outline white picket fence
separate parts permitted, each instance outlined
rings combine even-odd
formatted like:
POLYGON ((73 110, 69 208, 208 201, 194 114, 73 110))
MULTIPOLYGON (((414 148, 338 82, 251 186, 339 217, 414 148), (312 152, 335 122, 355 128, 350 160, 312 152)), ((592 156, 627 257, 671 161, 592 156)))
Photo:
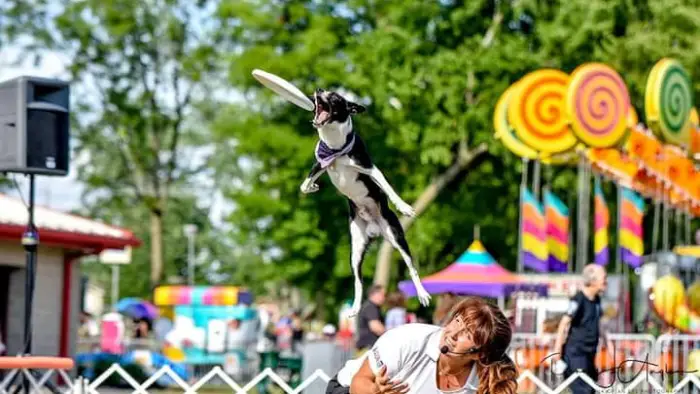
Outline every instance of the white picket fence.
MULTIPOLYGON (((149 394, 149 390, 158 379, 165 375, 172 378, 183 394, 196 394, 206 384, 214 378, 218 378, 226 384, 222 388, 220 384, 221 392, 232 392, 243 394, 253 391, 263 379, 270 378, 285 394, 300 394, 311 385, 319 380, 324 387, 331 378, 321 370, 317 370, 296 387, 290 387, 277 373, 267 368, 246 384, 242 385, 234 381, 219 367, 215 367, 195 383, 191 385, 181 379, 167 366, 160 369, 144 382, 140 384, 121 367, 115 364, 94 380, 90 382, 82 378, 78 378, 61 389, 62 394, 100 394, 100 385, 113 374, 118 374, 131 386, 131 390, 123 390, 137 394, 149 394)), ((638 393, 652 393, 656 394, 693 392, 700 389, 700 379, 694 374, 689 374, 671 388, 668 383, 652 376, 642 373, 629 383, 617 383, 607 387, 601 387, 585 374, 579 372, 571 376, 556 387, 552 388, 536 376, 530 371, 525 371, 517 378, 521 388, 527 380, 536 386, 536 390, 531 392, 547 394, 556 394, 563 393, 575 379, 580 378, 599 393, 613 393, 617 394, 638 393)), ((41 387, 52 374, 50 370, 38 381, 33 379, 28 370, 14 370, 13 373, 22 373, 32 381, 31 393, 48 393, 48 389, 41 387)), ((0 394, 9 394, 14 392, 4 384, 7 378, 0 385, 0 394)))
MULTIPOLYGON (((682 373, 671 375, 647 372, 641 365, 602 376, 595 382, 585 374, 578 373, 565 379, 560 376, 555 377, 547 367, 538 363, 535 367, 522 368, 518 380, 520 393, 533 393, 556 394, 567 392, 567 388, 579 377, 598 392, 607 393, 684 393, 693 394, 700 393, 700 372, 689 371, 688 366, 692 350, 700 350, 700 335, 663 335, 657 338, 644 334, 613 334, 610 339, 623 350, 621 360, 643 360, 650 356, 653 363, 666 356, 666 367, 682 373)), ((169 367, 165 366, 154 372, 144 382, 139 382, 118 364, 114 364, 101 374, 90 381, 84 378, 72 379, 63 371, 34 371, 38 378, 32 376, 30 370, 18 369, 5 371, 5 378, 0 381, 0 394, 14 393, 14 387, 8 387, 13 378, 19 374, 26 376, 30 381, 33 392, 49 392, 44 385, 57 375, 64 377, 65 387, 60 388, 62 393, 91 394, 126 392, 145 394, 157 391, 156 383, 163 377, 168 376, 173 383, 168 392, 176 391, 191 394, 199 392, 206 384, 208 389, 215 385, 218 392, 234 392, 239 394, 257 392, 263 380, 268 379, 264 385, 268 388, 275 386, 279 388, 275 393, 298 394, 323 393, 329 378, 328 374, 321 369, 314 370, 295 387, 291 387, 284 378, 272 369, 265 369, 245 384, 238 383, 220 367, 216 366, 202 376, 197 376, 186 382, 169 367), (105 382, 116 373, 129 387, 125 390, 103 387, 105 382)), ((545 335, 535 336, 527 334, 516 334, 511 344, 511 351, 515 353, 514 359, 518 365, 517 349, 541 349, 551 346, 553 338, 545 335)))
MULTIPOLYGON (((210 372, 191 386, 182 380, 167 366, 162 368, 142 384, 138 384, 127 372, 117 365, 113 366, 92 382, 79 378, 62 392, 66 394, 98 394, 101 383, 114 373, 118 374, 129 383, 135 394, 149 394, 149 390, 155 381, 164 375, 168 375, 176 381, 183 394, 195 394, 213 378, 217 377, 224 381, 226 387, 222 388, 221 392, 234 392, 240 394, 246 394, 252 391, 264 378, 270 378, 285 394, 299 394, 312 384, 320 380, 324 386, 331 378, 321 370, 316 371, 295 388, 291 387, 271 369, 266 369, 245 385, 239 384, 233 380, 219 367, 215 367, 210 372)), ((555 388, 551 388, 529 371, 525 371, 518 378, 519 385, 527 381, 532 382, 537 388, 535 392, 546 394, 558 394, 564 392, 578 377, 584 381, 598 393, 613 393, 617 394, 640 393, 652 393, 656 394, 693 392, 693 389, 700 390, 700 380, 695 374, 689 374, 677 384, 671 388, 664 382, 655 377, 642 374, 627 384, 621 383, 614 384, 608 387, 601 387, 585 374, 580 372, 572 375, 555 388)), ((0 394, 10 394, 2 388, 0 394)))

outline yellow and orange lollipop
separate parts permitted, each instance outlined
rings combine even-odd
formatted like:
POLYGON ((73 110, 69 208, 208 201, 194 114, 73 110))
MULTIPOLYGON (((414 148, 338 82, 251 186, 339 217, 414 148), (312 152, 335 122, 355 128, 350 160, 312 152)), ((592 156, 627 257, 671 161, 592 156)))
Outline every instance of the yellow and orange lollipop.
POLYGON ((494 113, 494 125, 495 131, 494 135, 496 139, 501 141, 506 148, 519 157, 533 160, 538 159, 545 164, 570 164, 575 157, 571 157, 568 153, 556 155, 544 155, 529 146, 520 140, 516 135, 511 125, 508 121, 508 109, 518 82, 511 85, 503 92, 496 105, 494 113))
POLYGON ((496 105, 494 116, 495 138, 501 140, 504 145, 513 153, 522 158, 536 159, 539 153, 521 141, 515 136, 509 123, 507 116, 509 105, 512 101, 512 93, 516 88, 517 82, 510 86, 503 92, 496 105))
POLYGON ((569 76, 560 70, 550 69, 541 69, 528 74, 519 81, 514 89, 508 110, 508 120, 513 126, 519 139, 532 148, 542 153, 547 154, 566 152, 574 147, 577 141, 570 129, 565 105, 569 76))

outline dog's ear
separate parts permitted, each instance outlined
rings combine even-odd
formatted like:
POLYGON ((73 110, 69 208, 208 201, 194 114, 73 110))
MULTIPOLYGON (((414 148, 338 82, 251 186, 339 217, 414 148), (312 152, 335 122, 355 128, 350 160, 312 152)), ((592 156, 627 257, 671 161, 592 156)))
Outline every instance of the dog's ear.
POLYGON ((353 114, 358 114, 362 113, 366 111, 365 107, 359 104, 352 102, 348 101, 347 103, 347 107, 350 113, 353 114))

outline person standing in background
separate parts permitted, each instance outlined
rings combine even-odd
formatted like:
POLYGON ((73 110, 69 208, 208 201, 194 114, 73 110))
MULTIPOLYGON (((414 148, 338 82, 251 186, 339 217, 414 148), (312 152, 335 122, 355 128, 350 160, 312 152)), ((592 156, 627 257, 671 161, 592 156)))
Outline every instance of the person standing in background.
POLYGON ((407 317, 405 305, 405 300, 403 294, 399 292, 393 292, 387 298, 387 304, 388 310, 386 315, 385 324, 386 331, 407 323, 407 317))
POLYGON ((383 286, 374 284, 368 291, 368 298, 362 306, 358 316, 358 338, 356 344, 357 354, 363 354, 368 348, 372 347, 377 339, 386 331, 381 314, 380 307, 384 304, 386 292, 383 286))
POLYGON ((292 348, 295 353, 301 353, 302 349, 301 348, 304 338, 304 333, 303 320, 301 315, 301 311, 295 309, 290 316, 291 320, 291 330, 292 336, 291 341, 292 348))
MULTIPOLYGON (((562 360, 567 365, 564 374, 567 379, 576 371, 581 370, 595 382, 598 378, 598 372, 595 365, 595 359, 598 346, 599 337, 603 336, 609 349, 612 349, 612 345, 605 329, 601 324, 602 311, 601 306, 601 296, 607 288, 607 274, 604 268, 595 264, 590 264, 584 267, 583 274, 584 287, 575 294, 570 300, 568 309, 559 324, 552 362, 562 360)), ((594 394, 594 389, 581 379, 575 379, 570 386, 572 394, 594 394)))

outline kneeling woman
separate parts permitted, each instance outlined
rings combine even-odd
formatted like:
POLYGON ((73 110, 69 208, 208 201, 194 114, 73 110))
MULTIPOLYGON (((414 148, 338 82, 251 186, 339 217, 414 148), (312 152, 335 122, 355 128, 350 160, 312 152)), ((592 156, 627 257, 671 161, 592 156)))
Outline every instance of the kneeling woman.
POLYGON ((453 393, 476 394, 515 394, 517 390, 517 371, 513 362, 506 354, 512 335, 510 324, 499 308, 478 297, 469 297, 457 304, 451 311, 443 327, 424 324, 407 324, 388 331, 378 339, 352 380, 349 394, 401 394, 405 393, 418 394, 453 393))

